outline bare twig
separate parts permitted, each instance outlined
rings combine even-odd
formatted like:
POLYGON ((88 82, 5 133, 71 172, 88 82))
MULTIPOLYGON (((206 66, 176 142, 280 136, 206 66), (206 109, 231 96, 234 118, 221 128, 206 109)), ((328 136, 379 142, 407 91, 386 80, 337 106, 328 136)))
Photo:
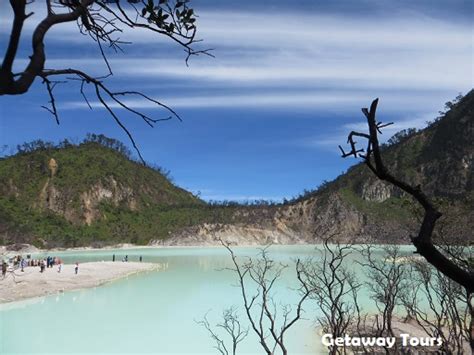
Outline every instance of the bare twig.
MULTIPOLYGON (((236 355, 238 344, 242 342, 247 336, 250 328, 243 328, 241 324, 235 307, 231 307, 224 310, 222 314, 222 321, 216 324, 215 327, 223 330, 231 339, 232 350, 231 355, 236 355)), ((207 313, 201 321, 197 321, 197 323, 205 328, 216 343, 215 348, 223 355, 229 355, 229 350, 227 349, 225 341, 220 337, 210 324, 207 318, 207 313)))
POLYGON ((45 85, 49 98, 49 106, 41 106, 52 114, 56 122, 59 123, 59 116, 53 89, 58 82, 49 78, 54 75, 76 75, 75 80, 81 80, 80 93, 89 108, 92 108, 84 92, 84 84, 93 84, 98 100, 127 135, 140 158, 144 162, 143 158, 130 132, 103 98, 102 94, 130 113, 139 117, 152 128, 156 122, 170 120, 173 116, 181 120, 177 113, 168 106, 137 91, 125 90, 116 93, 108 90, 103 81, 114 73, 107 57, 104 44, 115 51, 122 51, 121 46, 129 43, 121 40, 118 35, 122 33, 124 27, 144 30, 168 37, 181 46, 187 53, 185 61, 187 66, 190 56, 202 54, 212 56, 209 49, 200 50, 193 47, 200 41, 196 37, 197 32, 196 19, 193 9, 189 7, 189 1, 166 0, 153 3, 142 1, 143 8, 139 11, 132 1, 119 0, 114 4, 104 0, 45 1, 47 15, 38 24, 32 34, 32 53, 28 63, 24 70, 14 74, 12 70, 24 22, 32 13, 26 14, 27 0, 9 0, 14 17, 9 41, 0 70, 0 95, 20 95, 28 91, 36 78, 40 77, 45 85), (60 24, 69 22, 77 22, 79 35, 87 35, 97 43, 99 52, 107 68, 108 74, 98 77, 93 77, 84 72, 72 69, 53 69, 48 70, 44 68, 46 60, 45 39, 50 29, 60 24), (155 119, 138 110, 132 108, 117 97, 128 95, 136 95, 169 111, 171 115, 164 118, 155 119), (129 11, 123 4, 127 4, 135 15, 131 17, 129 11))
POLYGON ((381 155, 378 138, 378 134, 380 130, 388 125, 376 121, 376 113, 378 98, 372 102, 370 109, 364 108, 361 110, 367 118, 369 133, 350 132, 348 139, 351 150, 346 152, 340 147, 343 157, 353 156, 362 158, 371 171, 380 179, 388 182, 399 188, 414 198, 424 208, 424 216, 417 236, 412 238, 412 242, 418 253, 424 257, 429 263, 442 273, 460 284, 470 293, 474 293, 474 276, 472 271, 466 270, 460 267, 454 262, 447 257, 435 247, 432 241, 432 237, 436 222, 442 215, 431 201, 421 190, 419 186, 414 187, 392 175, 385 166, 381 155), (366 138, 367 142, 367 147, 365 151, 365 155, 361 154, 361 150, 356 148, 355 136, 366 138))
POLYGON ((243 263, 239 263, 235 254, 228 244, 225 243, 221 240, 222 245, 228 250, 231 256, 233 266, 230 270, 236 273, 238 277, 238 285, 241 291, 243 301, 246 314, 252 329, 257 336, 260 344, 267 355, 273 354, 278 347, 283 355, 289 354, 285 342, 285 333, 301 318, 303 311, 303 304, 310 296, 314 290, 307 285, 304 276, 302 264, 300 260, 296 260, 296 273, 299 284, 298 290, 300 297, 293 316, 291 316, 291 307, 287 305, 282 305, 282 324, 278 325, 277 316, 277 309, 273 297, 273 289, 276 283, 280 278, 287 265, 277 263, 268 257, 268 247, 261 249, 258 260, 254 260, 249 258, 243 263), (256 287, 256 291, 252 294, 248 292, 247 285, 249 281, 256 287))

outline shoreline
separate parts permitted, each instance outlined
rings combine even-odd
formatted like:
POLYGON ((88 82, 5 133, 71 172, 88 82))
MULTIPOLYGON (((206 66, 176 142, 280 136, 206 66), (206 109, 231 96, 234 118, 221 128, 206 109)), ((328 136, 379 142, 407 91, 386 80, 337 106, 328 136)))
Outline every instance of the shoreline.
POLYGON ((26 267, 24 272, 15 269, 14 273, 8 272, 4 280, 0 275, 0 304, 6 304, 18 301, 57 294, 63 293, 67 291, 73 291, 97 287, 129 276, 144 272, 152 271, 161 269, 161 265, 155 263, 133 262, 120 262, 103 261, 99 262, 87 262, 79 264, 79 270, 76 276, 74 269, 75 265, 71 264, 63 264, 61 273, 58 273, 58 266, 47 269, 41 274, 38 267, 26 267))
MULTIPOLYGON (((82 247, 62 248, 40 249, 31 245, 27 245, 19 250, 9 249, 8 246, 0 246, 0 257, 3 256, 23 254, 39 254, 59 252, 104 251, 114 250, 155 249, 175 249, 208 248, 220 248, 224 246, 215 244, 187 245, 136 245, 128 243, 120 244, 101 247, 82 247)), ((322 243, 295 243, 293 244, 268 244, 272 247, 287 246, 315 246, 322 245, 322 243)), ((229 245, 234 248, 261 248, 269 245, 251 244, 243 244, 239 245, 229 245)), ((410 243, 405 244, 393 243, 378 243, 372 245, 383 246, 391 245, 406 246, 414 246, 410 243)), ((361 245, 365 245, 362 243, 355 243, 354 246, 361 245)))

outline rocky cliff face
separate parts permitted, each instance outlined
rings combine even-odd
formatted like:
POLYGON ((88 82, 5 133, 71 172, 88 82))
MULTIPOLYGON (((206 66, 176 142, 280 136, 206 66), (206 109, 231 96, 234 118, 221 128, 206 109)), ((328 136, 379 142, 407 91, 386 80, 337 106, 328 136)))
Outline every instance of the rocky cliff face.
MULTIPOLYGON (((60 166, 54 158, 50 158, 48 165, 49 171, 43 186, 41 188, 37 197, 32 202, 32 207, 52 212, 63 217, 68 221, 77 224, 85 223, 89 225, 103 217, 99 207, 103 203, 109 203, 116 207, 122 205, 133 211, 137 209, 137 202, 134 189, 119 182, 112 176, 106 176, 89 186, 84 191, 78 192, 68 187, 64 187, 61 183, 56 183, 56 174, 60 166)), ((10 178, 10 182, 7 194, 11 196, 19 197, 21 189, 15 185, 10 178)))
MULTIPOLYGON (((0 234, 7 242, 44 244, 57 246, 100 245, 128 242, 167 245, 212 245, 220 243, 220 239, 238 245, 318 243, 323 237, 332 236, 334 240, 380 243, 407 243, 418 227, 416 204, 398 189, 377 179, 365 165, 359 164, 318 190, 290 203, 281 205, 241 206, 209 206, 186 191, 174 185, 159 171, 147 168, 110 149, 89 142, 76 146, 58 147, 36 150, 0 160, 0 234)), ((474 220, 473 171, 474 143, 474 93, 470 92, 441 119, 424 130, 404 138, 402 142, 385 148, 382 153, 386 164, 392 173, 413 185, 418 185, 437 202, 445 216, 441 221, 445 231, 462 238, 473 238, 474 220)))
POLYGON ((364 182, 362 186, 360 192, 359 190, 360 197, 366 201, 377 202, 383 202, 387 200, 391 197, 395 196, 394 191, 394 187, 382 181, 374 179, 371 179, 365 182, 364 182))
MULTIPOLYGON (((407 234, 416 227, 414 221, 402 223, 396 220, 385 219, 379 220, 367 213, 358 209, 336 193, 328 196, 314 197, 291 205, 276 208, 268 219, 258 220, 251 223, 244 221, 240 222, 204 224, 177 231, 165 240, 152 240, 149 245, 218 245, 223 241, 232 245, 300 244, 313 244, 322 242, 323 238, 332 237, 334 241, 344 242, 371 243, 408 243, 407 234)), ((379 201, 380 196, 375 199, 379 201)))
MULTIPOLYGON (((394 242, 407 243, 419 227, 416 205, 411 199, 395 187, 376 178, 364 164, 358 164, 319 191, 299 201, 275 208, 266 212, 266 217, 258 216, 258 210, 253 209, 254 216, 246 221, 229 225, 209 225, 203 230, 198 226, 191 231, 178 232, 165 243, 174 244, 184 243, 199 244, 217 243, 218 237, 231 243, 259 242, 264 244, 268 241, 275 243, 317 243, 324 237, 333 236, 333 240, 382 243, 394 242), (254 221, 249 227, 248 220, 254 221)), ((440 222, 445 233, 452 233, 459 237, 473 239, 472 230, 474 226, 473 181, 474 129, 474 93, 470 92, 440 120, 426 129, 408 137, 398 144, 385 148, 383 155, 386 163, 392 173, 415 186, 419 185, 427 194, 437 201, 444 215, 440 222)))
POLYGON ((205 204, 190 193, 172 184, 159 170, 146 167, 129 159, 121 153, 93 142, 86 142, 79 145, 70 145, 63 147, 42 144, 37 148, 0 160, 0 238, 5 238, 2 244, 15 243, 33 243, 41 247, 54 246, 75 246, 93 244, 97 246, 122 242, 145 243, 154 236, 164 237, 170 231, 191 223, 196 219, 194 210, 205 204), (180 211, 177 218, 171 210, 180 211))
POLYGON ((137 201, 134 196, 134 192, 132 188, 127 186, 124 186, 116 181, 113 177, 107 177, 104 183, 98 183, 94 185, 89 189, 80 195, 81 209, 83 212, 82 217, 87 225, 91 225, 95 221, 102 217, 100 212, 99 207, 102 202, 107 202, 116 207, 123 205, 131 211, 137 211, 137 201))

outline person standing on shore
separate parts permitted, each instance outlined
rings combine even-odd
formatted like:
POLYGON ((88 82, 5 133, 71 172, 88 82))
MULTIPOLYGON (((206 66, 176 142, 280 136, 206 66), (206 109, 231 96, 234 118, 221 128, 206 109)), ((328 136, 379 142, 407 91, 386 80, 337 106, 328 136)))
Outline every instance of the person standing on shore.
POLYGON ((4 279, 6 277, 7 267, 7 263, 4 261, 3 260, 2 267, 2 275, 4 279))
POLYGON ((142 256, 140 254, 139 261, 142 262, 142 256))
POLYGON ((58 262, 58 273, 61 273, 62 267, 62 263, 60 262, 58 262))
POLYGON ((113 254, 112 259, 113 262, 115 262, 115 254, 113 254))
POLYGON ((79 264, 77 261, 75 264, 75 273, 77 276, 78 272, 79 264))

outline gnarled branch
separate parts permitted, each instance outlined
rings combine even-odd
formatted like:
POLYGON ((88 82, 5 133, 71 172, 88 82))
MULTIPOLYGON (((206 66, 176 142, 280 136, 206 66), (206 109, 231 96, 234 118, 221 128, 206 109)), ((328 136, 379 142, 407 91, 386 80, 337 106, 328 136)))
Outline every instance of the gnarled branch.
POLYGON ((181 120, 178 114, 169 107, 154 99, 140 92, 128 90, 113 93, 104 85, 103 80, 114 74, 103 47, 104 43, 116 51, 121 50, 121 45, 126 43, 116 36, 122 32, 122 26, 134 29, 142 29, 168 37, 184 48, 187 54, 185 61, 187 65, 190 56, 204 54, 212 56, 208 50, 196 50, 193 45, 199 41, 196 37, 196 18, 193 9, 189 7, 189 1, 167 0, 151 1, 121 0, 114 1, 102 0, 61 0, 56 2, 46 1, 47 14, 34 29, 32 36, 32 53, 24 70, 18 73, 12 72, 23 27, 24 21, 34 13, 26 14, 27 0, 9 0, 14 16, 10 39, 0 69, 0 95, 21 95, 28 91, 37 77, 43 79, 49 98, 49 107, 43 106, 55 119, 59 124, 59 116, 53 90, 58 81, 53 81, 49 77, 61 75, 74 75, 73 80, 81 81, 80 93, 90 108, 91 107, 83 91, 84 84, 91 84, 95 86, 95 92, 98 100, 127 135, 138 154, 139 158, 144 162, 139 150, 131 134, 102 95, 106 96, 124 110, 139 117, 152 128, 155 123, 176 117, 181 120), (44 41, 49 30, 56 25, 69 22, 77 22, 79 35, 87 35, 97 43, 99 52, 107 67, 108 74, 100 77, 93 77, 85 72, 74 69, 45 69, 46 54, 44 41), (138 96, 172 113, 166 118, 155 119, 131 107, 118 98, 122 96, 138 96), (134 3, 140 3, 144 6, 139 12, 134 3), (131 9, 125 9, 122 4, 126 2, 131 9), (132 17, 130 10, 137 15, 132 17))
POLYGON ((432 239, 433 231, 437 221, 442 215, 428 197, 424 194, 419 186, 414 187, 391 174, 385 165, 381 155, 378 136, 382 129, 388 125, 376 121, 376 112, 378 99, 374 99, 369 109, 363 107, 362 111, 367 118, 369 133, 351 132, 348 137, 348 142, 352 150, 347 152, 339 145, 343 157, 353 156, 362 158, 373 173, 381 180, 386 181, 399 188, 414 198, 424 208, 424 216, 417 236, 412 238, 412 242, 415 247, 417 252, 421 255, 432 265, 443 274, 461 285, 470 293, 474 293, 474 276, 472 272, 462 268, 437 249, 433 243, 432 239), (357 149, 354 137, 362 137, 367 139, 367 147, 363 155, 364 150, 357 149))
POLYGON ((181 117, 173 110, 169 107, 139 92, 133 91, 126 91, 114 92, 107 88, 107 87, 100 78, 95 78, 80 70, 69 68, 65 69, 46 69, 39 74, 48 85, 48 90, 51 94, 51 101, 52 109, 47 109, 57 117, 57 113, 54 98, 52 95, 52 89, 50 77, 55 76, 73 75, 68 79, 81 81, 81 94, 85 97, 83 90, 83 85, 88 84, 93 85, 97 99, 123 131, 125 132, 137 153, 140 159, 145 162, 136 143, 131 133, 123 123, 119 117, 114 111, 104 97, 104 95, 121 107, 133 114, 141 118, 147 124, 152 128, 156 122, 172 119, 171 116, 155 119, 135 110, 127 105, 120 97, 127 96, 139 96, 153 103, 157 106, 167 109, 171 114, 181 121, 181 117))
POLYGON ((268 255, 268 247, 260 250, 259 259, 254 261, 249 257, 245 263, 239 263, 236 256, 230 246, 221 240, 222 245, 229 251, 232 259, 233 266, 230 270, 236 273, 238 277, 238 286, 241 291, 246 314, 252 329, 257 336, 260 344, 266 354, 271 355, 275 353, 275 349, 278 347, 283 355, 288 353, 286 346, 284 337, 287 331, 298 321, 302 318, 303 308, 304 303, 315 290, 308 285, 305 275, 304 268, 300 260, 296 260, 296 273, 299 284, 298 290, 300 297, 293 316, 291 316, 292 310, 290 306, 282 306, 282 320, 280 325, 278 325, 277 318, 277 309, 272 295, 273 289, 276 283, 280 278, 287 265, 275 262, 268 255), (251 280, 256 289, 252 296, 247 288, 247 284, 251 280))

